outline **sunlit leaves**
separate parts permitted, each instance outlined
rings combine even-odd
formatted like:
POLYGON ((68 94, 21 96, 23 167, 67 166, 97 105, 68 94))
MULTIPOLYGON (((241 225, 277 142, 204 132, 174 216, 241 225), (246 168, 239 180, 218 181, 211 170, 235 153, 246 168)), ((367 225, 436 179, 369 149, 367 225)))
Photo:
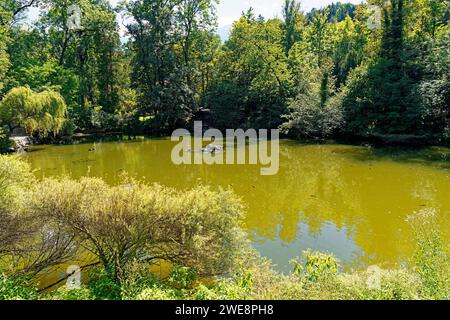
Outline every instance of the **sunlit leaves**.
POLYGON ((4 98, 0 103, 0 119, 3 124, 8 126, 12 129, 18 127, 23 127, 31 135, 36 134, 45 138, 49 133, 58 134, 62 129, 66 120, 67 114, 67 108, 63 98, 60 94, 54 91, 46 90, 38 93, 34 92, 28 87, 15 88, 8 92, 4 98))

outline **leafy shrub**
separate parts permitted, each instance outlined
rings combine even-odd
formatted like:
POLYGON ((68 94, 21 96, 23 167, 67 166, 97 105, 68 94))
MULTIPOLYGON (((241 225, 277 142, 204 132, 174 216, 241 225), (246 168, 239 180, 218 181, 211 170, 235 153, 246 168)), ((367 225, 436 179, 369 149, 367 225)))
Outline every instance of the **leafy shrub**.
POLYGON ((170 290, 158 287, 154 287, 152 288, 148 288, 143 290, 136 298, 136 300, 174 300, 175 294, 172 289, 170 290))
POLYGON ((152 272, 151 268, 146 264, 139 263, 139 261, 134 261, 128 265, 125 274, 126 275, 121 281, 121 295, 122 299, 127 300, 132 300, 136 299, 141 292, 147 288, 151 288, 157 286, 160 282, 156 275, 152 272))
POLYGON ((180 289, 187 289, 191 288, 193 284, 197 277, 196 273, 190 268, 186 267, 178 266, 176 266, 173 270, 169 278, 169 282, 172 286, 177 288, 180 289))
POLYGON ((443 244, 441 232, 436 227, 438 224, 436 216, 436 210, 432 209, 424 209, 409 216, 407 220, 412 227, 417 240, 417 246, 413 261, 417 269, 416 270, 420 276, 423 284, 422 295, 427 298, 436 299, 448 299, 450 296, 450 249, 443 244))
POLYGON ((196 289, 194 292, 193 296, 194 300, 203 300, 201 301, 210 300, 219 300, 219 296, 217 292, 213 289, 208 288, 208 287, 202 284, 200 284, 196 289))
POLYGON ((7 275, 13 275, 18 274, 30 277, 36 276, 39 272, 47 268, 58 264, 73 254, 73 246, 71 246, 71 238, 66 235, 61 228, 42 216, 38 217, 28 205, 29 191, 37 185, 36 179, 32 173, 28 164, 15 156, 0 156, 0 248, 0 268, 8 266, 7 275))
POLYGON ((220 275, 230 270, 243 243, 243 234, 239 227, 242 205, 230 191, 214 192, 204 186, 183 192, 154 185, 150 186, 132 181, 126 181, 122 185, 111 187, 100 179, 84 178, 79 181, 64 179, 46 179, 34 189, 33 196, 28 205, 37 215, 48 218, 64 229, 66 234, 70 235, 79 246, 82 244, 94 253, 114 281, 120 282, 125 276, 124 272, 130 263, 137 260, 150 264, 162 261, 190 268, 199 275, 220 275))
POLYGON ((16 156, 0 156, 0 205, 4 204, 9 206, 11 201, 12 201, 21 195, 23 190, 28 188, 35 183, 35 179, 28 164, 26 162, 22 161, 16 156))
POLYGON ((298 275, 303 276, 309 281, 315 282, 323 278, 336 275, 338 270, 338 264, 337 260, 334 255, 318 252, 313 252, 308 250, 303 253, 304 259, 299 258, 293 261, 295 266, 294 269, 294 273, 298 275), (300 260, 305 260, 304 263, 300 260))
POLYGON ((32 299, 36 299, 38 297, 36 288, 25 281, 19 278, 15 279, 16 278, 9 278, 0 273, 0 300, 17 300, 32 299))
POLYGON ((65 287, 61 287, 56 290, 45 297, 47 300, 74 300, 78 301, 83 300, 92 300, 93 298, 89 289, 85 288, 75 289, 68 289, 65 287))
POLYGON ((110 273, 103 268, 95 268, 89 271, 89 280, 87 284, 87 288, 94 300, 121 300, 121 288, 119 283, 112 278, 110 273))

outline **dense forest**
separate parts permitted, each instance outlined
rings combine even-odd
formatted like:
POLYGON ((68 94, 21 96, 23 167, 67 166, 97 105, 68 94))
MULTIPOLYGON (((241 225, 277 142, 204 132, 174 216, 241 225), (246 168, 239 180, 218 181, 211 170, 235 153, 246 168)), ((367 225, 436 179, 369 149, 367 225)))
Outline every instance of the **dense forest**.
POLYGON ((1 134, 3 147, 8 134, 17 127, 24 127, 28 134, 40 139, 80 132, 116 131, 166 135, 176 128, 184 127, 191 128, 193 120, 205 120, 209 126, 220 128, 281 128, 285 135, 295 138, 320 138, 344 136, 404 135, 431 137, 436 144, 449 138, 449 118, 450 93, 449 76, 449 2, 445 0, 395 0, 388 2, 374 0, 362 5, 336 4, 304 14, 299 1, 286 0, 282 10, 282 18, 267 19, 256 15, 251 7, 233 25, 228 39, 224 44, 215 32, 217 25, 216 0, 141 0, 124 2, 114 8, 106 0, 4 0, 0 8, 0 117, 3 127, 1 134), (80 28, 71 28, 68 24, 70 6, 75 4, 81 9, 80 28), (30 25, 26 17, 27 8, 40 7, 40 18, 30 25), (126 37, 121 39, 117 18, 119 14, 125 16, 126 37))

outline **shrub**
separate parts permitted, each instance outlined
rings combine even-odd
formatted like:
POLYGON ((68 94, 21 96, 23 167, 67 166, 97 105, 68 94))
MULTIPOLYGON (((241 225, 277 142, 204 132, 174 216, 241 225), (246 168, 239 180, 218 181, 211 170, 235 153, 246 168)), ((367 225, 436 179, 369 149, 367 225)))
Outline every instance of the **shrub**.
POLYGON ((23 193, 22 191, 30 187, 36 181, 27 162, 22 161, 16 156, 0 156, 0 206, 10 207, 13 201, 18 200, 23 193))
POLYGON ((63 233, 59 225, 52 224, 47 217, 37 217, 27 202, 29 198, 29 190, 38 184, 30 169, 29 165, 15 156, 0 156, 0 267, 6 272, 6 265, 8 269, 8 275, 13 276, 17 274, 32 277, 48 267, 56 265, 68 258, 73 252, 71 237, 63 233))
POLYGON ((0 156, 0 245, 0 269, 2 265, 2 259, 11 251, 17 249, 17 246, 29 232, 26 221, 28 220, 18 214, 19 207, 24 194, 24 190, 28 187, 35 181, 30 171, 28 164, 13 156, 0 156))
POLYGON ((422 293, 423 297, 433 299, 448 299, 450 296, 450 249, 443 244, 442 237, 440 230, 435 227, 438 225, 435 209, 424 209, 409 216, 407 220, 412 227, 417 240, 417 246, 413 261, 419 274, 423 284, 422 293))
POLYGON ((89 275, 89 279, 87 287, 93 300, 121 300, 121 287, 119 283, 112 278, 110 273, 103 268, 99 267, 90 270, 89 275))
POLYGON ((307 249, 303 254, 304 259, 297 258, 293 262, 295 266, 294 269, 294 273, 300 276, 302 276, 309 281, 316 282, 321 279, 336 275, 338 270, 338 264, 337 260, 334 255, 318 252, 313 252, 307 249))
POLYGON ((136 298, 136 300, 174 300, 175 298, 175 293, 171 290, 166 289, 158 287, 154 287, 152 288, 148 288, 143 290, 136 298))
POLYGON ((123 278, 121 282, 121 298, 125 300, 135 300, 140 293, 147 288, 151 288, 156 286, 161 282, 154 273, 153 275, 151 268, 147 264, 143 264, 138 261, 134 261, 128 265, 125 273, 126 277, 123 278))
POLYGON ((197 277, 196 273, 190 268, 186 267, 179 266, 175 266, 169 278, 169 282, 172 286, 177 288, 180 289, 188 289, 192 288, 192 286, 197 277))
POLYGON ((22 279, 18 278, 9 278, 4 275, 0 273, 0 300, 17 300, 32 299, 36 299, 38 295, 37 296, 37 291, 35 287, 31 285, 22 279))
POLYGON ((189 268, 200 276, 209 276, 223 274, 231 269, 242 244, 243 234, 239 227, 242 205, 230 191, 213 192, 209 188, 201 187, 182 192, 155 185, 150 186, 132 181, 126 181, 121 185, 110 187, 100 179, 84 178, 79 181, 64 179, 46 179, 34 189, 33 196, 28 205, 38 216, 49 218, 54 224, 62 227, 67 235, 73 238, 76 244, 82 245, 94 254, 114 281, 120 282, 124 279, 127 266, 134 261, 151 264, 163 261, 189 268))
POLYGON ((46 296, 45 295, 45 299, 50 300, 74 300, 78 301, 83 300, 92 300, 93 298, 90 291, 86 288, 74 289, 68 289, 65 287, 61 287, 46 296))

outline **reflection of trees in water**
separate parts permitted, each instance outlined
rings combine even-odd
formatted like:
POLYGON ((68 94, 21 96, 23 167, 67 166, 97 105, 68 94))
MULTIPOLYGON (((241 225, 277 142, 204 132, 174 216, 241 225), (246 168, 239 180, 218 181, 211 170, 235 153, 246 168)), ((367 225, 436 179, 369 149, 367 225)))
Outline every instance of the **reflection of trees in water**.
POLYGON ((274 228, 274 222, 270 215, 279 214, 277 223, 281 225, 280 236, 284 242, 291 242, 297 237, 298 227, 301 215, 308 225, 310 233, 319 233, 327 220, 325 216, 330 215, 334 217, 333 221, 338 227, 342 226, 341 212, 335 208, 335 203, 341 199, 352 198, 348 201, 354 204, 357 197, 345 192, 347 182, 341 176, 343 161, 335 158, 334 154, 326 148, 314 147, 290 147, 282 144, 280 151, 280 161, 281 167, 279 175, 273 179, 264 189, 253 195, 251 210, 258 213, 254 219, 258 226, 262 230, 274 228), (268 215, 262 219, 261 215, 268 215))
MULTIPOLYGON (((410 230, 404 220, 411 213, 425 206, 439 208, 447 237, 449 228, 444 226, 449 217, 449 202, 446 198, 450 192, 450 180, 443 172, 432 168, 389 161, 371 161, 363 162, 353 157, 355 147, 329 146, 314 146, 292 147, 282 146, 281 151, 281 162, 282 168, 278 177, 264 189, 255 194, 245 195, 251 205, 247 224, 264 236, 272 238, 279 236, 284 242, 292 242, 298 235, 298 225, 300 221, 308 224, 308 233, 321 233, 325 224, 330 221, 340 229, 344 226, 349 237, 366 253, 360 257, 362 263, 377 263, 385 261, 395 262, 400 257, 409 256, 412 252, 414 244, 410 230), (276 234, 276 224, 280 224, 280 233, 276 234)), ((365 149, 359 148, 358 153, 365 149)))
MULTIPOLYGON (((274 176, 260 176, 260 166, 242 165, 194 165, 176 166, 172 164, 170 157, 174 143, 167 140, 147 140, 140 143, 126 142, 98 143, 94 152, 87 151, 93 146, 88 144, 52 147, 27 155, 34 168, 42 168, 45 175, 65 174, 76 178, 88 174, 104 178, 111 183, 119 182, 119 175, 124 172, 141 179, 179 188, 188 188, 199 183, 207 184, 217 187, 232 187, 236 193, 242 197, 247 207, 245 226, 263 238, 280 239, 289 244, 298 237, 300 223, 307 224, 309 234, 322 234, 326 223, 330 222, 347 234, 366 255, 360 257, 362 263, 371 263, 383 261, 396 261, 399 256, 411 253, 413 243, 409 229, 404 221, 407 215, 424 207, 440 208, 442 225, 448 225, 450 209, 448 198, 450 191, 450 176, 444 171, 432 167, 371 156, 371 151, 364 148, 345 146, 298 145, 291 142, 282 142, 280 148, 280 172, 274 176)), ((450 227, 444 230, 448 238, 450 227)))

